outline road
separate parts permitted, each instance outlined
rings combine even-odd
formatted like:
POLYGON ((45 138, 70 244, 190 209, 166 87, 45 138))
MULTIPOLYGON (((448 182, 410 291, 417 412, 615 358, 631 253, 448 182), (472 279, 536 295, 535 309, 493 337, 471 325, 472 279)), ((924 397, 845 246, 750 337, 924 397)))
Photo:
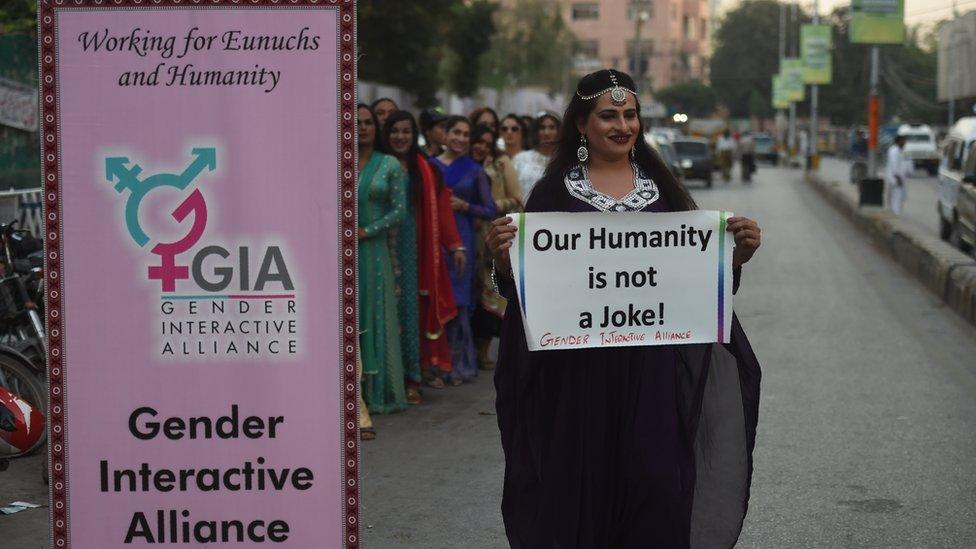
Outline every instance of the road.
MULTIPOLYGON (((691 182, 701 207, 731 210, 757 219, 763 227, 764 246, 745 270, 734 305, 764 368, 751 504, 739 547, 970 547, 976 537, 976 360, 976 329, 960 320, 804 183, 799 171, 762 166, 752 185, 717 183, 711 191, 691 182)), ((503 466, 489 376, 483 375, 475 383, 426 393, 427 402, 400 414, 374 417, 379 438, 363 445, 363 546, 370 548, 506 548, 499 510, 503 466)), ((26 540, 3 548, 39 548, 47 533, 28 513, 0 518, 0 539, 26 540)), ((0 474, 0 498, 7 499, 11 484, 40 483, 28 466, 23 480, 11 481, 10 471, 0 474)))

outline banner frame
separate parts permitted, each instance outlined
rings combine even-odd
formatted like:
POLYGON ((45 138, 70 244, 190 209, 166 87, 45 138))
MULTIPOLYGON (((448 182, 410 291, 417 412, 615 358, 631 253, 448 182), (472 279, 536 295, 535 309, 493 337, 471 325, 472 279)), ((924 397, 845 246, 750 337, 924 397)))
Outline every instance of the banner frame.
POLYGON ((45 296, 45 319, 48 338, 47 365, 48 380, 47 449, 49 477, 51 546, 60 549, 70 548, 70 515, 68 507, 68 469, 67 422, 64 399, 66 393, 64 352, 65 328, 61 312, 64 288, 61 240, 62 235, 60 105, 57 57, 57 14, 73 11, 259 9, 322 9, 337 11, 337 137, 338 143, 336 200, 339 213, 337 270, 341 293, 336 297, 341 309, 341 339, 339 380, 341 433, 340 462, 335 464, 340 471, 342 493, 335 496, 340 500, 343 547, 360 548, 360 448, 357 399, 359 394, 356 365, 358 348, 357 321, 357 239, 356 167, 358 160, 356 141, 356 3, 351 0, 148 0, 38 0, 39 80, 38 95, 43 190, 45 274, 49 284, 45 296))

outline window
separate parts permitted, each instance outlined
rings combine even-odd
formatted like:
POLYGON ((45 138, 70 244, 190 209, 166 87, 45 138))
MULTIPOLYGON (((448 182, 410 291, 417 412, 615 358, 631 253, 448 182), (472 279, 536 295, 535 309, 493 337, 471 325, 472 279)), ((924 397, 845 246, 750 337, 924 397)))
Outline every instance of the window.
MULTIPOLYGON (((640 46, 640 56, 645 59, 652 57, 654 52, 654 45, 653 40, 646 39, 642 39, 640 46)), ((635 48, 635 41, 632 39, 626 41, 626 51, 628 54, 633 55, 635 48)))
POLYGON ((653 3, 647 0, 635 0, 630 2, 628 9, 628 20, 634 21, 638 13, 646 13, 645 21, 653 17, 654 15, 654 7, 653 3))
POLYGON ((594 20, 599 18, 599 4, 595 3, 576 3, 572 5, 572 20, 594 20))
POLYGON ((590 59, 599 58, 599 52, 598 41, 594 40, 582 40, 577 42, 575 50, 576 56, 583 58, 590 59))
POLYGON ((694 19, 688 16, 684 16, 683 21, 683 32, 684 38, 689 39, 695 39, 695 30, 694 19))
POLYGON ((970 147, 967 156, 965 167, 964 176, 971 176, 976 174, 976 141, 970 147))

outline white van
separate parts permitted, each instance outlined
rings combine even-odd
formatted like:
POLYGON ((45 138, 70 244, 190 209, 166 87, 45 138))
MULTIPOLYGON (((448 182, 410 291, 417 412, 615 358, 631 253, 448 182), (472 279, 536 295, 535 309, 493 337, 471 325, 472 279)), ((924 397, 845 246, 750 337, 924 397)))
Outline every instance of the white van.
POLYGON ((938 172, 940 161, 933 130, 927 125, 915 124, 904 124, 899 127, 897 135, 906 137, 904 152, 905 157, 913 162, 915 169, 925 169, 930 176, 935 176, 938 172))
POLYGON ((973 183, 972 173, 967 174, 967 167, 972 167, 976 161, 976 117, 967 117, 961 119, 952 126, 942 145, 939 173, 939 191, 938 212, 940 219, 940 236, 965 251, 971 248, 976 241, 976 227, 969 211, 972 200, 976 195, 976 187, 973 183), (963 194, 961 202, 959 194, 963 194))

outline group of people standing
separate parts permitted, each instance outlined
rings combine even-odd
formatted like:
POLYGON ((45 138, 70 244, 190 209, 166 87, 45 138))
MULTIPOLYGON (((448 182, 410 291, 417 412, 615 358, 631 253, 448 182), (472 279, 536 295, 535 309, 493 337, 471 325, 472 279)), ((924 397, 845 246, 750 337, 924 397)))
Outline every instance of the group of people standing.
POLYGON ((491 256, 484 252, 485 233, 494 218, 521 210, 535 182, 539 180, 558 141, 561 122, 557 115, 546 112, 533 119, 510 114, 502 118, 485 106, 466 116, 447 116, 436 110, 422 111, 418 121, 389 98, 382 98, 370 105, 358 104, 358 153, 359 313, 362 392, 360 431, 365 440, 376 436, 369 413, 392 413, 423 402, 422 387, 440 389, 475 380, 479 370, 494 369, 488 347, 498 334, 506 303, 491 283, 491 256))

